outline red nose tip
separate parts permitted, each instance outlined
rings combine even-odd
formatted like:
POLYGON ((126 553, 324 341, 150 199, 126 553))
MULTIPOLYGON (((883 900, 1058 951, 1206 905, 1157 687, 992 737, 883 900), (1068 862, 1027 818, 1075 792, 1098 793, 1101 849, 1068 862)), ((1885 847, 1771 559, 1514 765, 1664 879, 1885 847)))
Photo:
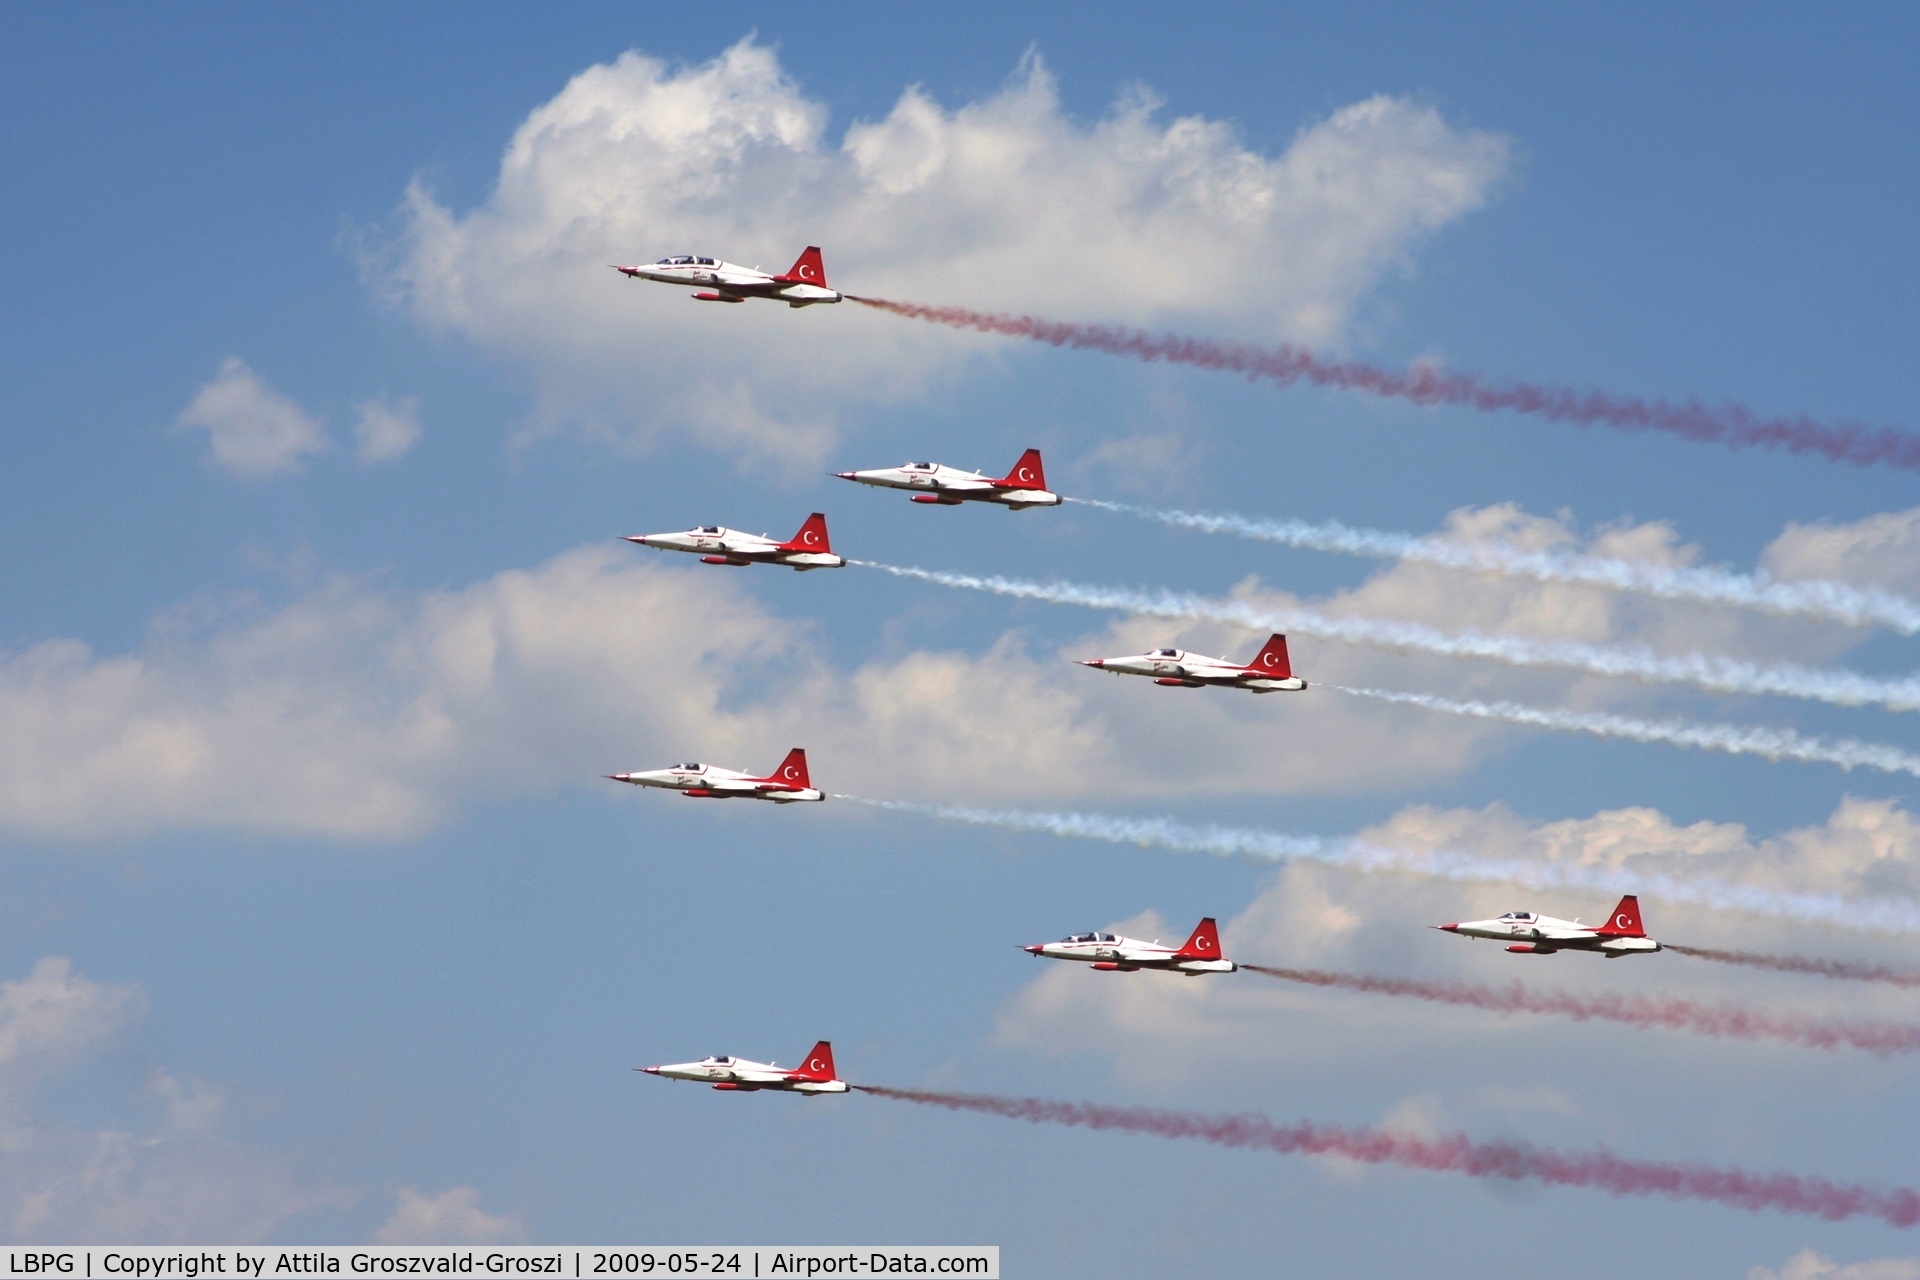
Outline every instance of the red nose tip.
POLYGON ((1038 955, 1042 953, 1043 945, 1039 944, 1022 946, 1023 950, 1031 954, 1038 955))
POLYGON ((1430 926, 1436 929, 1451 932, 1458 932, 1459 926, 1456 922, 1455 923, 1430 926))
POLYGON ((1081 665, 1086 665, 1091 667, 1100 668, 1104 667, 1104 660, 1099 659, 1093 660, 1079 660, 1081 665))
POLYGON ((639 1069, 645 1073, 658 1075, 661 1069, 656 1066, 647 1066, 639 1069))

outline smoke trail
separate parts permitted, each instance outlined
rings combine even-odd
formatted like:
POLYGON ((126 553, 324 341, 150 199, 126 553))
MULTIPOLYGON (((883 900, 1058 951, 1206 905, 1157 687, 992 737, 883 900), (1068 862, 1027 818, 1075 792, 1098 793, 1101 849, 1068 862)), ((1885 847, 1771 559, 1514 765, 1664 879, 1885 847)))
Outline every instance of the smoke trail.
POLYGON ((1097 324, 1064 322, 846 295, 852 300, 903 317, 1072 348, 1240 374, 1285 386, 1298 382, 1407 400, 1421 405, 1462 405, 1485 411, 1509 410, 1581 426, 1602 425, 1630 432, 1658 431, 1701 442, 1718 442, 1731 447, 1774 447, 1864 466, 1879 464, 1901 469, 1920 469, 1920 437, 1889 427, 1874 428, 1855 422, 1824 423, 1802 415, 1766 417, 1734 402, 1711 407, 1693 398, 1681 403, 1519 382, 1496 383, 1478 376, 1417 365, 1401 372, 1354 361, 1326 360, 1291 344, 1266 347, 1097 324))
POLYGON ((1301 984, 1477 1008, 1503 1014, 1526 1013, 1615 1022, 1645 1029, 1666 1029, 1719 1038, 1777 1041, 1803 1047, 1829 1050, 1850 1047, 1882 1055, 1920 1051, 1920 1025, 1820 1018, 1794 1014, 1777 1014, 1675 998, 1608 995, 1585 997, 1562 991, 1532 991, 1518 981, 1506 986, 1390 978, 1316 970, 1278 968, 1242 963, 1242 969, 1301 984))
POLYGON ((1576 890, 1604 894, 1638 893, 1670 902, 1892 934, 1920 934, 1920 903, 1888 898, 1859 900, 1830 895, 1801 893, 1704 877, 1677 878, 1654 872, 1612 870, 1600 865, 1486 858, 1461 850, 1390 849, 1349 838, 1326 838, 1211 825, 1195 826, 1164 818, 1136 818, 1088 813, 982 809, 840 795, 834 797, 885 810, 980 826, 1221 857, 1240 857, 1265 863, 1312 862, 1373 874, 1419 874, 1456 882, 1514 885, 1536 890, 1576 890))
POLYGON ((1719 950, 1664 944, 1666 950, 1709 961, 1833 979, 1884 983, 1907 988, 1920 987, 1920 972, 1896 969, 1883 965, 1812 957, 1719 950))
POLYGON ((1757 755, 1772 761, 1793 760, 1834 764, 1848 771, 1856 767, 1920 776, 1920 756, 1893 746, 1849 739, 1827 740, 1806 737, 1791 730, 1669 720, 1650 721, 1606 714, 1536 708, 1505 701, 1488 702, 1455 700, 1428 695, 1367 688, 1320 685, 1342 693, 1468 717, 1651 743, 1662 743, 1728 753, 1757 755))
POLYGON ((1876 587, 1822 579, 1779 582, 1764 574, 1746 575, 1715 567, 1668 566, 1611 558, 1531 550, 1502 543, 1467 543, 1350 526, 1334 521, 1273 520, 1152 508, 1085 498, 1068 498, 1072 502, 1208 533, 1222 533, 1304 549, 1430 564, 1449 569, 1498 574, 1640 594, 1662 599, 1746 608, 1773 614, 1804 617, 1853 626, 1886 625, 1908 636, 1920 632, 1920 603, 1876 587))
POLYGON ((1901 1228, 1920 1223, 1920 1193, 1902 1187, 1884 1191, 1802 1175, 1753 1173, 1692 1163, 1629 1160, 1606 1150, 1563 1152, 1516 1142, 1476 1142, 1460 1133, 1431 1138, 1389 1129, 1326 1126, 1305 1122, 1281 1126, 1262 1114, 1209 1115, 1192 1112, 858 1085, 853 1087, 882 1098, 1020 1120, 1175 1138, 1195 1138, 1222 1146, 1294 1154, 1335 1156, 1365 1163, 1595 1189, 1616 1196, 1653 1196, 1710 1201, 1751 1211, 1775 1210, 1836 1220, 1867 1215, 1901 1228))
POLYGON ((1348 643, 1451 657, 1480 658, 1519 667, 1571 670, 1588 674, 1669 683, 1687 683, 1717 693, 1786 695, 1848 706, 1874 704, 1901 711, 1920 709, 1920 677, 1882 679, 1844 670, 1816 669, 1794 664, 1766 665, 1700 652, 1666 658, 1640 645, 1608 647, 1567 640, 1539 640, 1466 631, 1451 634, 1421 623, 1329 615, 1305 607, 1277 608, 1168 591, 1103 587, 1065 582, 1043 583, 1000 576, 980 576, 892 565, 848 558, 848 563, 946 586, 1148 616, 1220 622, 1255 630, 1285 631, 1348 643))

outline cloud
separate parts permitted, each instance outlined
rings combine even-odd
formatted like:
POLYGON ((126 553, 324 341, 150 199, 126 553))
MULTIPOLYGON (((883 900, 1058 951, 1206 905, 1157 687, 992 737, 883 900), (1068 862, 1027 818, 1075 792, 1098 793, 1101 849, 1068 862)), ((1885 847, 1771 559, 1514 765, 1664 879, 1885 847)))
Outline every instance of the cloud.
POLYGON ((635 51, 582 72, 515 131, 488 202, 464 213, 446 207, 417 179, 406 194, 401 238, 369 261, 375 284, 429 324, 532 368, 542 395, 533 430, 578 427, 642 447, 659 427, 704 411, 708 440, 719 449, 758 448, 793 466, 816 464, 847 408, 914 398, 993 341, 908 326, 857 307, 697 306, 680 289, 621 281, 607 265, 695 251, 780 271, 807 242, 824 246, 830 281, 857 292, 1138 323, 1191 319, 1256 336, 1336 345, 1347 337, 1356 307, 1423 237, 1484 205, 1508 167, 1506 139, 1449 125, 1435 109, 1405 98, 1374 96, 1308 125, 1277 155, 1250 148, 1228 124, 1191 115, 1166 121, 1148 90, 1129 90, 1104 117, 1084 125, 1065 115, 1044 62, 1030 54, 999 93, 949 109, 909 87, 886 116, 828 137, 828 109, 785 74, 773 50, 746 39, 700 66, 673 66, 635 51))
POLYGON ((418 441, 422 433, 419 418, 420 402, 416 396, 397 399, 377 398, 361 403, 358 407, 359 417, 353 429, 357 441, 356 458, 365 464, 394 460, 406 454, 418 441))
POLYGON ((210 1240, 258 1241, 298 1214, 325 1206, 345 1206, 352 1198, 336 1189, 308 1185, 282 1159, 222 1136, 216 1129, 224 1107, 218 1092, 202 1081, 183 1082, 163 1071, 153 1074, 144 1098, 119 1100, 129 1108, 160 1104, 162 1117, 129 1129, 81 1129, 50 1124, 33 1114, 35 1092, 65 1069, 100 1049, 134 1022, 146 1004, 137 988, 99 983, 78 975, 64 958, 46 957, 23 978, 0 983, 0 1151, 0 1222, 10 1240, 25 1242, 86 1240, 161 1243, 210 1240))
POLYGON ((1796 1255, 1776 1271, 1763 1267, 1749 1269, 1747 1280, 1920 1280, 1920 1258, 1887 1258, 1842 1265, 1808 1248, 1796 1255))
MULTIPOLYGON (((808 623, 767 613, 747 594, 752 582, 616 547, 587 548, 455 589, 406 596, 347 579, 325 580, 279 611, 198 600, 156 620, 136 651, 100 656, 75 640, 50 641, 0 660, 0 828, 83 839, 182 826, 372 838, 409 837, 471 800, 588 784, 606 772, 695 755, 747 769, 771 764, 787 745, 805 745, 823 787, 877 797, 970 801, 1244 793, 1331 793, 1404 788, 1456 776, 1522 736, 1512 727, 1343 697, 1323 686, 1349 683, 1579 708, 1633 708, 1687 694, 1611 680, 1303 641, 1293 647, 1297 669, 1319 689, 1267 697, 1157 688, 1141 680, 1108 678, 1068 661, 1169 645, 1245 657, 1258 638, 1228 627, 1119 617, 1047 653, 1013 632, 981 654, 927 649, 844 667, 823 653, 808 623), (676 654, 672 680, 634 653, 676 654), (1194 773, 1170 778, 1155 760, 1187 760, 1194 773)), ((1858 631, 1413 564, 1391 563, 1323 608, 1537 636, 1827 658, 1860 641, 1858 631)), ((1586 538, 1566 524, 1504 507, 1456 512, 1448 534, 1684 559, 1692 554, 1666 525, 1615 526, 1586 538)), ((1249 578, 1237 592, 1259 603, 1292 601, 1249 578)), ((824 592, 843 590, 839 576, 808 578, 824 592)))
POLYGON ((133 988, 108 986, 76 977, 65 958, 43 958, 25 978, 0 983, 0 1123, 12 1128, 22 1121, 27 1100, 39 1083, 77 1058, 105 1043, 141 1007, 138 993, 133 988))
POLYGON ((1591 817, 1530 824, 1499 803, 1475 810, 1414 806, 1360 833, 1360 839, 1386 847, 1410 849, 1470 848, 1491 858, 1547 861, 1656 875, 1689 873, 1795 892, 1828 893, 1846 897, 1891 896, 1920 897, 1920 822, 1896 800, 1844 797, 1827 822, 1755 841, 1742 824, 1701 821, 1681 826, 1657 810, 1641 807, 1604 811, 1591 817))
POLYGON ((322 427, 289 399, 266 385, 238 356, 229 356, 213 380, 201 388, 178 419, 180 427, 205 429, 210 436, 210 461, 238 479, 256 480, 297 468, 302 457, 330 447, 322 427))
MULTIPOLYGON (((533 569, 505 571, 460 590, 398 596, 335 580, 276 612, 198 603, 157 621, 138 652, 100 657, 75 640, 49 641, 0 662, 0 827, 57 836, 94 838, 178 825, 383 839, 420 833, 464 801, 595 784, 604 773, 695 756, 742 768, 770 766, 789 745, 806 745, 818 785, 867 795, 973 799, 984 793, 1010 798, 1347 788, 1445 775, 1464 766, 1497 729, 1430 715, 1408 729, 1346 699, 1305 700, 1286 711, 1245 696, 1168 697, 1149 686, 1120 689, 1053 654, 1039 660, 1011 635, 982 654, 920 650, 846 669, 821 654, 807 623, 771 615, 751 601, 740 578, 597 546, 568 553, 533 569), (1146 740, 1204 766, 1201 780, 1169 777, 1130 745, 1146 740), (672 676, 634 654, 673 655, 672 676)), ((1119 622, 1124 648, 1145 643, 1140 623, 1119 622)))
POLYGON ((417 1187, 409 1186, 399 1189, 397 1206, 392 1216, 375 1232, 373 1243, 388 1245, 474 1245, 523 1243, 526 1234, 520 1214, 490 1215, 479 1208, 479 1190, 464 1186, 452 1188, 434 1197, 421 1193, 417 1187))
POLYGON ((1920 593, 1920 507, 1872 516, 1850 523, 1792 524, 1764 551, 1762 568, 1781 580, 1821 578, 1876 584, 1908 594, 1920 593))

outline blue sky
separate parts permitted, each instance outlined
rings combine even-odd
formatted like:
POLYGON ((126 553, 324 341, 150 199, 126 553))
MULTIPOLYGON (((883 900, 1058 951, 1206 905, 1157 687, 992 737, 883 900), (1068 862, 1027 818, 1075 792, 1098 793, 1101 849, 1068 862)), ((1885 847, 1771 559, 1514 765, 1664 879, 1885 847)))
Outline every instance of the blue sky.
MULTIPOLYGON (((1261 699, 1100 679, 1066 660, 1168 644, 1250 655, 1260 636, 904 583, 866 570, 717 572, 616 539, 711 521, 782 535, 823 509, 842 554, 970 572, 1169 588, 1441 627, 1906 675, 1912 641, 1889 632, 1287 549, 1090 511, 924 510, 825 474, 925 457, 995 471, 1033 444, 1064 493, 1868 585, 1920 596, 1920 510, 1907 473, 1244 381, 918 326, 855 308, 696 307, 680 291, 619 280, 604 265, 694 251, 780 268, 809 242, 848 291, 1260 341, 1297 341, 1339 355, 1913 427, 1916 19, 1902 8, 1199 6, 1166 10, 984 5, 946 15, 873 7, 14 8, 0 14, 7 277, 0 348, 0 689, 8 781, 0 787, 0 1211, 11 1239, 999 1242, 1010 1274, 1127 1268, 1468 1275, 1492 1246, 1534 1257, 1630 1253, 1649 1276, 1920 1276, 1920 1248, 1892 1229, 1331 1164, 933 1113, 868 1098, 731 1097, 633 1076, 631 1066, 722 1052, 787 1061, 824 1035, 849 1079, 1443 1130, 1904 1186, 1920 1179, 1904 1061, 1215 982, 1044 970, 1016 946, 1097 925, 1171 934, 1212 913, 1243 959, 1908 1019, 1903 995, 1653 959, 1524 961, 1420 927, 1517 906, 1596 916, 1588 895, 1218 860, 826 806, 705 805, 612 787, 598 775, 694 758, 758 770, 803 743, 826 789, 910 801, 1158 815, 1899 903, 1920 895, 1911 777, 1561 735, 1309 693, 1261 699)), ((1908 713, 1624 681, 1295 639, 1309 681, 1783 729, 1920 748, 1908 713)), ((1912 938, 1646 899, 1652 932, 1704 945, 1900 960, 1912 938)))

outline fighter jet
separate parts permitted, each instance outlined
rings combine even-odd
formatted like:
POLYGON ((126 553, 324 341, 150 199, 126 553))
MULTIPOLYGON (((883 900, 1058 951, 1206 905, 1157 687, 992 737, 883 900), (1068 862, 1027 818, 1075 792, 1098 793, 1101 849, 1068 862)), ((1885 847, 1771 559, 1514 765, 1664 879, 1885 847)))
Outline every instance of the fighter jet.
POLYGON ((910 500, 922 504, 959 505, 966 500, 1000 504, 1013 510, 1061 505, 1061 497, 1046 490, 1041 455, 1037 449, 1027 449, 1006 476, 999 479, 930 462, 909 462, 895 468, 835 473, 841 478, 868 485, 915 491, 910 500))
POLYGON ((1465 936, 1513 942, 1505 950, 1519 954, 1548 955, 1563 950, 1596 951, 1609 958, 1661 951, 1662 945, 1646 936, 1636 895, 1626 895, 1620 901, 1606 924, 1594 927, 1524 911, 1511 911, 1495 919, 1438 925, 1431 927, 1465 936))
POLYGON ((758 563, 783 565, 802 571, 826 567, 843 567, 847 561, 831 552, 825 515, 816 512, 810 515, 793 538, 780 543, 764 535, 757 536, 718 526, 703 526, 680 532, 627 536, 624 540, 653 548, 701 554, 702 564, 742 566, 758 563))
POLYGON ((697 1062, 642 1067, 635 1070, 666 1078, 710 1083, 714 1089, 725 1091, 748 1091, 773 1090, 812 1095, 849 1092, 848 1083, 837 1079, 830 1043, 824 1040, 816 1044, 800 1067, 788 1071, 770 1063, 764 1064, 722 1055, 712 1056, 697 1062))
POLYGON ((1145 968, 1179 973, 1192 977, 1208 973, 1235 973, 1238 964, 1222 956, 1215 918, 1203 918, 1186 942, 1178 949, 1107 933, 1095 932, 1071 935, 1055 943, 1026 945, 1023 950, 1040 957, 1089 962, 1094 970, 1132 972, 1145 968))
POLYGON ((1257 693, 1305 690, 1307 682, 1292 675, 1285 635, 1274 634, 1249 665, 1244 666, 1176 649, 1159 649, 1139 656, 1081 660, 1082 664, 1119 675, 1148 676, 1158 685, 1194 688, 1213 686, 1244 689, 1257 693))
POLYGON ((751 798, 783 803, 824 801, 825 793, 811 787, 805 753, 802 748, 793 748, 772 775, 760 777, 695 762, 680 764, 667 769, 607 775, 608 779, 640 786, 674 789, 691 798, 751 798))
POLYGON ((711 286, 691 295, 698 301, 738 303, 750 298, 765 298, 797 307, 842 301, 842 294, 827 288, 821 252, 817 246, 808 246, 787 273, 775 277, 758 268, 749 268, 707 257, 676 255, 648 265, 616 265, 612 268, 631 278, 696 287, 711 286))

